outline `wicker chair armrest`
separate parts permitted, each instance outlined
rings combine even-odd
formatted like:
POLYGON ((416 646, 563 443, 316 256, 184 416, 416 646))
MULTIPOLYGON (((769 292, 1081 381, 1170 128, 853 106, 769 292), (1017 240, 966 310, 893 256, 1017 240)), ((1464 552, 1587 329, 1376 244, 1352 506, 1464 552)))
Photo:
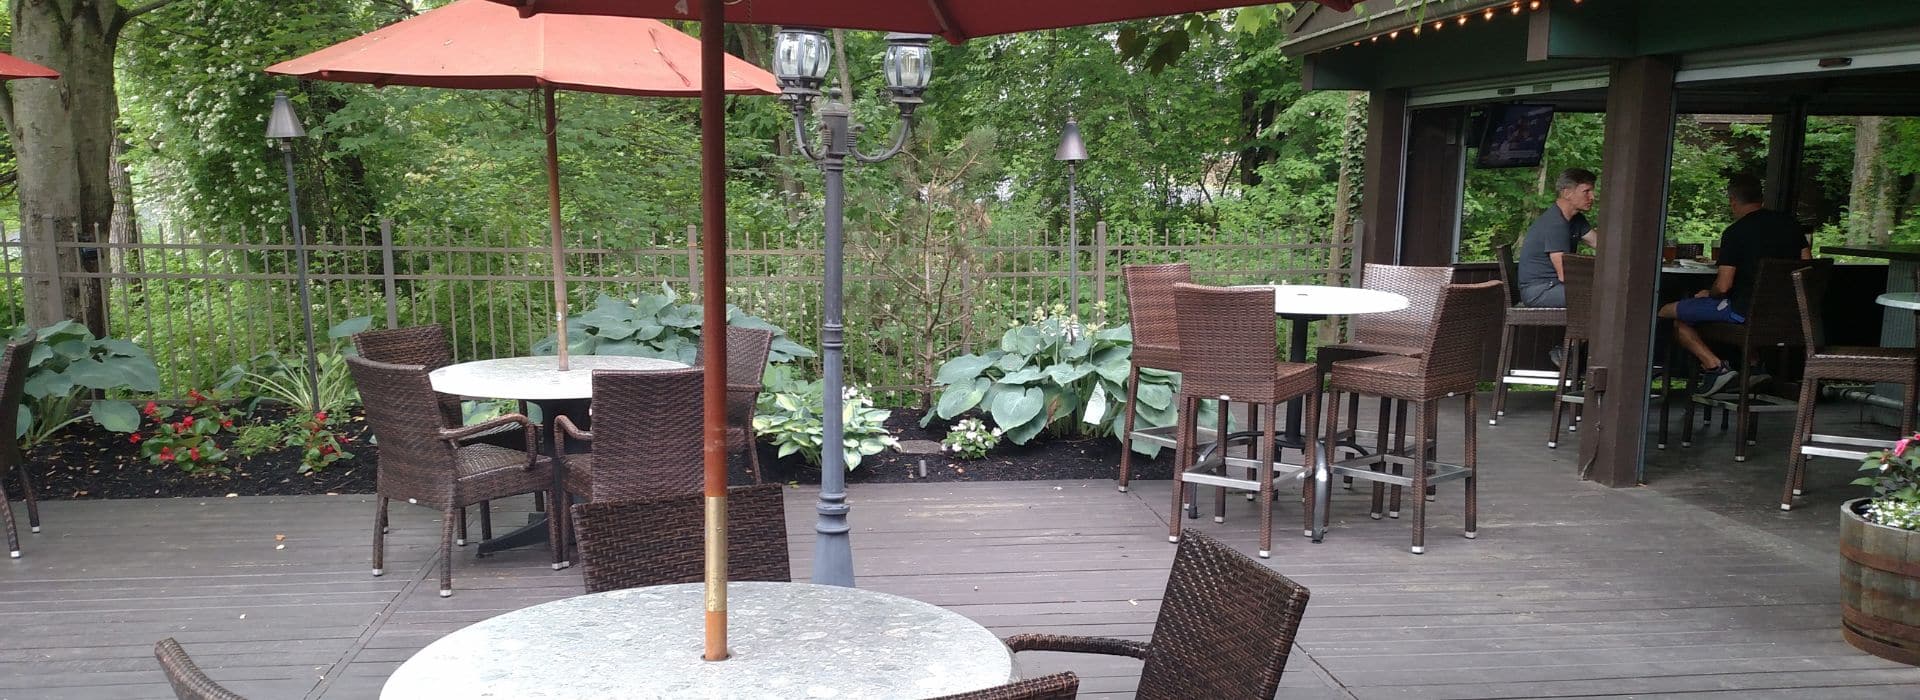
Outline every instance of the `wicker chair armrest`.
POLYGON ((1050 651, 1130 656, 1134 658, 1145 659, 1150 648, 1146 643, 1112 638, 1041 634, 1021 634, 1007 638, 1006 643, 1012 652, 1031 651, 1050 651))
POLYGON ((554 438, 556 443, 555 448, 555 454, 566 455, 566 441, 571 440, 582 442, 592 442, 594 437, 591 431, 582 430, 566 416, 562 415, 557 417, 555 421, 554 438))
POLYGON ((439 437, 444 440, 455 442, 490 432, 504 426, 517 424, 523 429, 525 442, 525 451, 528 455, 530 468, 538 458, 537 438, 538 432, 537 428, 527 416, 517 413, 511 413, 480 423, 456 428, 440 430, 439 437))

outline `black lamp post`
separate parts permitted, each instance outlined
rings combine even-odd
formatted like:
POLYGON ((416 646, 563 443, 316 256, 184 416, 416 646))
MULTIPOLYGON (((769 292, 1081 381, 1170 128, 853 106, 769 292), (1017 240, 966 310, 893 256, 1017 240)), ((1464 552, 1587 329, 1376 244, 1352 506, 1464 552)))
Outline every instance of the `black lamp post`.
POLYGON ((308 280, 308 255, 299 214, 292 147, 292 139, 305 137, 305 131, 294 111, 285 92, 276 92, 266 133, 267 137, 277 141, 283 156, 291 220, 291 230, 295 245, 297 283, 306 344, 307 383, 315 411, 322 408, 319 404, 318 372, 308 280))
POLYGON ((824 129, 824 141, 818 150, 809 140, 806 126, 812 101, 820 95, 833 52, 827 35, 820 29, 782 27, 775 44, 774 71, 793 116, 796 141, 804 155, 817 163, 825 175, 825 257, 822 337, 823 363, 823 431, 822 478, 818 504, 817 537, 812 577, 813 583, 848 586, 854 585, 845 489, 843 378, 844 334, 842 311, 844 173, 848 158, 861 163, 881 162, 899 153, 909 138, 913 114, 930 77, 930 35, 889 33, 885 62, 887 85, 900 114, 892 143, 879 154, 860 153, 855 142, 861 128, 850 123, 850 108, 834 90, 817 115, 824 129))
POLYGON ((1078 317, 1079 313, 1078 271, 1077 196, 1075 173, 1077 163, 1087 160, 1088 156, 1076 121, 1070 116, 1064 128, 1061 142, 1056 151, 1055 160, 1066 162, 1069 174, 1069 219, 1070 223, 1069 248, 1069 292, 1073 316, 1078 317))

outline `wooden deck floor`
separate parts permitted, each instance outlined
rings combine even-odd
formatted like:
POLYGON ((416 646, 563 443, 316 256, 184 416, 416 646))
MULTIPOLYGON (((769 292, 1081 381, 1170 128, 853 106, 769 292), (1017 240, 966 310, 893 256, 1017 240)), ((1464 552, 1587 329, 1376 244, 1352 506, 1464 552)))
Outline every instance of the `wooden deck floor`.
MULTIPOLYGON (((1536 397, 1521 396, 1509 421, 1481 431, 1483 478, 1479 540, 1459 538, 1460 488, 1449 484, 1431 508, 1427 555, 1408 555, 1406 522, 1368 519, 1363 496, 1337 491, 1332 532, 1321 546, 1299 537, 1297 506, 1280 507, 1272 566, 1312 588, 1314 597, 1279 698, 1485 698, 1613 696, 1907 698, 1920 696, 1920 671, 1856 652, 1840 639, 1832 531, 1849 467, 1830 461, 1814 480, 1813 506, 1783 514, 1765 500, 1779 484, 1779 449, 1756 448, 1757 459, 1737 466, 1711 434, 1690 450, 1659 454, 1647 488, 1613 490, 1574 480, 1571 449, 1545 450, 1536 397)), ((435 595, 434 514, 397 505, 386 577, 368 576, 372 500, 359 496, 46 503, 44 533, 24 536, 25 558, 0 564, 0 698, 157 698, 169 696, 149 650, 161 637, 176 636, 214 678, 253 698, 373 698, 390 672, 418 648, 465 623, 581 591, 578 571, 551 571, 536 550, 479 560, 459 551, 454 598, 435 595)), ((1165 538, 1171 500, 1167 482, 1145 482, 1126 495, 1103 481, 858 486, 852 492, 858 584, 947 606, 1000 632, 1047 631, 1143 638, 1148 636, 1173 550, 1165 538)), ((1028 674, 1072 667, 1084 676, 1083 697, 1124 697, 1139 669, 1135 662, 1036 653, 1020 658, 1028 674)), ((797 576, 804 577, 811 552, 811 490, 794 489, 787 500, 797 576)), ((1251 552, 1257 517, 1251 504, 1235 497, 1226 522, 1188 521, 1251 552)))

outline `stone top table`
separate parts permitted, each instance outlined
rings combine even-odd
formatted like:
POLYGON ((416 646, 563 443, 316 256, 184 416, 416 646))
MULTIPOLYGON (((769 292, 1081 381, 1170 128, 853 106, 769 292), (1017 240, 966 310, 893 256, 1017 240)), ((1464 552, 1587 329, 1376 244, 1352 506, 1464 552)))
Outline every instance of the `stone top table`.
POLYGON ((386 700, 481 698, 675 698, 926 698, 996 686, 1013 679, 1012 655, 994 633, 958 614, 917 600, 853 588, 796 583, 732 582, 728 587, 731 659, 721 662, 703 661, 703 583, 667 585, 578 596, 514 611, 473 624, 435 641, 407 660, 387 681, 380 696, 386 700))
POLYGON ((1920 292, 1890 292, 1879 295, 1876 299, 1877 304, 1892 308, 1920 311, 1920 292))
POLYGON ((686 368, 685 364, 669 360, 631 356, 591 355, 570 357, 571 370, 559 371, 556 357, 544 356, 502 358, 461 363, 434 370, 429 374, 434 391, 452 395, 535 401, 590 399, 592 370, 664 370, 686 368))
MULTIPOLYGON (((1395 293, 1367 289, 1313 285, 1243 285, 1243 287, 1267 287, 1274 290, 1276 314, 1290 318, 1301 317, 1318 317, 1389 312, 1407 308, 1410 302, 1406 297, 1395 293)), ((1292 361, 1302 361, 1303 357, 1292 361)))

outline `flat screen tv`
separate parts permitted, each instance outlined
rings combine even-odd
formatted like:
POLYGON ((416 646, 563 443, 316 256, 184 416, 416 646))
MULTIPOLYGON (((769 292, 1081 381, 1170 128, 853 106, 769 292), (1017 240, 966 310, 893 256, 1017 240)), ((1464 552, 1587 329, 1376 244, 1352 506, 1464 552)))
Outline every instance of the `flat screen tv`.
POLYGON ((1548 133, 1552 123, 1554 107, 1550 105, 1503 104, 1486 107, 1485 126, 1478 145, 1477 166, 1483 168, 1538 167, 1542 160, 1548 133))

